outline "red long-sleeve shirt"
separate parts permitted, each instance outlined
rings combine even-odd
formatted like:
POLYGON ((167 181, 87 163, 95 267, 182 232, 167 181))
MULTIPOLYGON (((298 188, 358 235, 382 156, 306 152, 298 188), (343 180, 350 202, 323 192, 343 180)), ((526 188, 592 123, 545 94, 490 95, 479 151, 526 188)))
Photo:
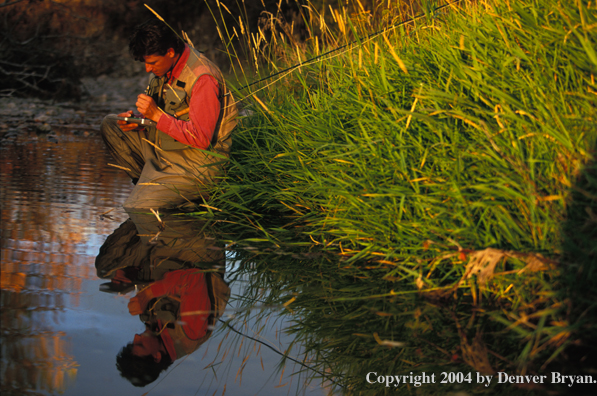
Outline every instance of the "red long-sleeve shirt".
POLYGON ((199 339, 205 335, 208 326, 207 319, 210 315, 211 305, 204 273, 194 269, 169 271, 163 279, 152 284, 145 290, 150 290, 152 297, 172 296, 180 299, 180 305, 181 325, 189 339, 199 339))
MULTIPOLYGON (((129 310, 133 313, 138 309, 145 310, 149 308, 148 303, 154 298, 170 297, 180 302, 179 315, 175 324, 185 333, 175 332, 190 342, 198 341, 208 333, 208 320, 212 310, 205 274, 197 269, 186 269, 167 272, 163 279, 155 282, 138 293, 129 303, 129 310)), ((185 345, 185 340, 180 339, 174 340, 169 332, 165 328, 166 324, 158 319, 158 331, 170 358, 175 361, 177 357, 175 342, 178 341, 185 345)))
MULTIPOLYGON (((213 136, 220 112, 221 105, 218 98, 219 88, 218 81, 213 77, 209 75, 202 75, 196 82, 192 89, 189 107, 189 121, 185 121, 179 120, 170 115, 164 114, 161 117, 157 125, 157 129, 169 135, 178 141, 196 148, 203 149, 208 149, 213 136)), ((179 77, 189 57, 190 51, 189 47, 185 45, 185 49, 176 65, 172 71, 169 82, 170 84, 174 79, 179 77)))

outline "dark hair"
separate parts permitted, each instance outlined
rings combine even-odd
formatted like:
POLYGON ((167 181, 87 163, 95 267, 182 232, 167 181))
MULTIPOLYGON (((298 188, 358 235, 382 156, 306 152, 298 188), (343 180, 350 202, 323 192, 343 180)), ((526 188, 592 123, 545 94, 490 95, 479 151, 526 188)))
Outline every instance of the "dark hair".
POLYGON ((166 370, 173 362, 168 355, 163 356, 160 362, 155 362, 154 358, 150 355, 141 357, 137 356, 132 353, 133 343, 130 343, 121 349, 116 358, 116 365, 122 377, 125 378, 135 386, 139 387, 143 387, 151 383, 157 379, 162 371, 166 370))
POLYGON ((169 48, 173 48, 176 54, 181 54, 184 50, 184 42, 162 21, 155 19, 151 19, 137 26, 134 30, 130 38, 129 45, 129 51, 132 57, 138 61, 144 61, 144 56, 157 55, 161 56, 165 55, 169 48))

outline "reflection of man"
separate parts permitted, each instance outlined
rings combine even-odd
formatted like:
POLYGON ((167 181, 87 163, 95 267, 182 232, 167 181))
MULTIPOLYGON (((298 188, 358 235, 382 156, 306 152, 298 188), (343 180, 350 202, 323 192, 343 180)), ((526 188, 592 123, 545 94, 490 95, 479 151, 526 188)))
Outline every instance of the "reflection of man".
MULTIPOLYGON (((160 334, 161 343, 156 350, 155 345, 144 340, 153 337, 136 335, 133 344, 133 353, 138 356, 151 354, 158 362, 161 354, 165 353, 173 360, 195 350, 195 342, 207 334, 208 320, 211 309, 210 299, 205 278, 205 274, 194 269, 187 269, 167 273, 164 279, 151 284, 130 300, 128 307, 131 315, 141 315, 145 323, 154 325, 156 333, 160 334)), ((149 328, 145 333, 151 334, 149 328)))
MULTIPOLYGON (((134 59, 145 62, 146 71, 153 75, 146 93, 138 96, 136 106, 141 115, 153 121, 158 125, 138 127, 139 125, 106 117, 101 124, 101 134, 115 159, 126 171, 136 185, 124 206, 128 208, 164 208, 181 204, 205 194, 205 185, 211 182, 221 169, 222 158, 228 156, 231 142, 231 132, 236 124, 237 110, 231 95, 227 89, 221 71, 201 53, 187 45, 160 20, 151 20, 137 27, 130 39, 129 48, 134 59)), ((133 112, 129 111, 119 116, 131 117, 133 112)))
POLYGON ((194 351, 210 337, 214 326, 226 306, 230 290, 222 278, 225 262, 224 251, 216 246, 214 242, 197 231, 198 222, 179 217, 167 218, 160 224, 155 216, 129 213, 131 217, 109 236, 96 259, 96 267, 99 278, 109 278, 111 283, 102 285, 102 289, 108 291, 125 291, 137 287, 142 289, 129 301, 129 312, 133 315, 139 315, 145 326, 145 332, 135 335, 132 343, 125 346, 117 356, 117 366, 122 375, 136 386, 144 386, 152 382, 175 360, 194 351))
POLYGON ((163 280, 152 283, 129 301, 129 312, 133 315, 139 315, 146 325, 146 330, 141 334, 136 334, 132 342, 123 348, 117 357, 117 365, 122 375, 137 386, 143 386, 155 380, 161 371, 168 367, 171 362, 194 351, 210 337, 216 320, 222 314, 228 298, 229 288, 217 273, 205 272, 195 269, 187 269, 168 272, 163 280))

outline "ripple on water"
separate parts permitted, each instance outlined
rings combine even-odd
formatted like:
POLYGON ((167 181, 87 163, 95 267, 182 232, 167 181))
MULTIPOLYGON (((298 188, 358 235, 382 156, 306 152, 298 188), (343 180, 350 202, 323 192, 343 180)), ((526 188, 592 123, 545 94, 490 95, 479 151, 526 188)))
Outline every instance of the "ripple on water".
POLYGON ((58 324, 64 320, 65 311, 78 305, 83 282, 95 278, 94 259, 103 241, 126 216, 120 206, 132 188, 129 178, 120 171, 107 165, 113 161, 105 150, 103 141, 97 136, 76 136, 70 133, 54 134, 51 140, 42 135, 38 136, 33 132, 24 132, 11 142, 2 142, 0 174, 2 273, 2 351, 3 383, 25 389, 43 389, 52 393, 63 391, 68 377, 77 366, 69 340, 58 324), (32 383, 20 383, 17 378, 36 378, 32 383), (99 217, 109 211, 112 218, 99 217))

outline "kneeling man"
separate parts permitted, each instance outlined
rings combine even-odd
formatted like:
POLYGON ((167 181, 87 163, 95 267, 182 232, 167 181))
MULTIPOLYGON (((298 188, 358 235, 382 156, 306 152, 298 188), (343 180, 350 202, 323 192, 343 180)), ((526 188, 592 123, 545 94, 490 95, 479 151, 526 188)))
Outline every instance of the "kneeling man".
MULTIPOLYGON (((206 187, 221 174, 223 164, 230 151, 232 129, 236 124, 237 109, 231 94, 226 87, 221 71, 201 53, 183 42, 166 24, 158 20, 151 20, 137 27, 130 38, 129 49, 135 60, 144 62, 146 71, 152 75, 146 92, 138 96, 136 106, 140 114, 145 120, 143 124, 131 123, 108 116, 102 121, 101 134, 113 157, 132 179, 135 187, 124 204, 124 208, 170 208, 185 204, 201 197, 206 198, 206 187)), ((133 110, 117 115, 121 117, 133 117, 133 110)))

